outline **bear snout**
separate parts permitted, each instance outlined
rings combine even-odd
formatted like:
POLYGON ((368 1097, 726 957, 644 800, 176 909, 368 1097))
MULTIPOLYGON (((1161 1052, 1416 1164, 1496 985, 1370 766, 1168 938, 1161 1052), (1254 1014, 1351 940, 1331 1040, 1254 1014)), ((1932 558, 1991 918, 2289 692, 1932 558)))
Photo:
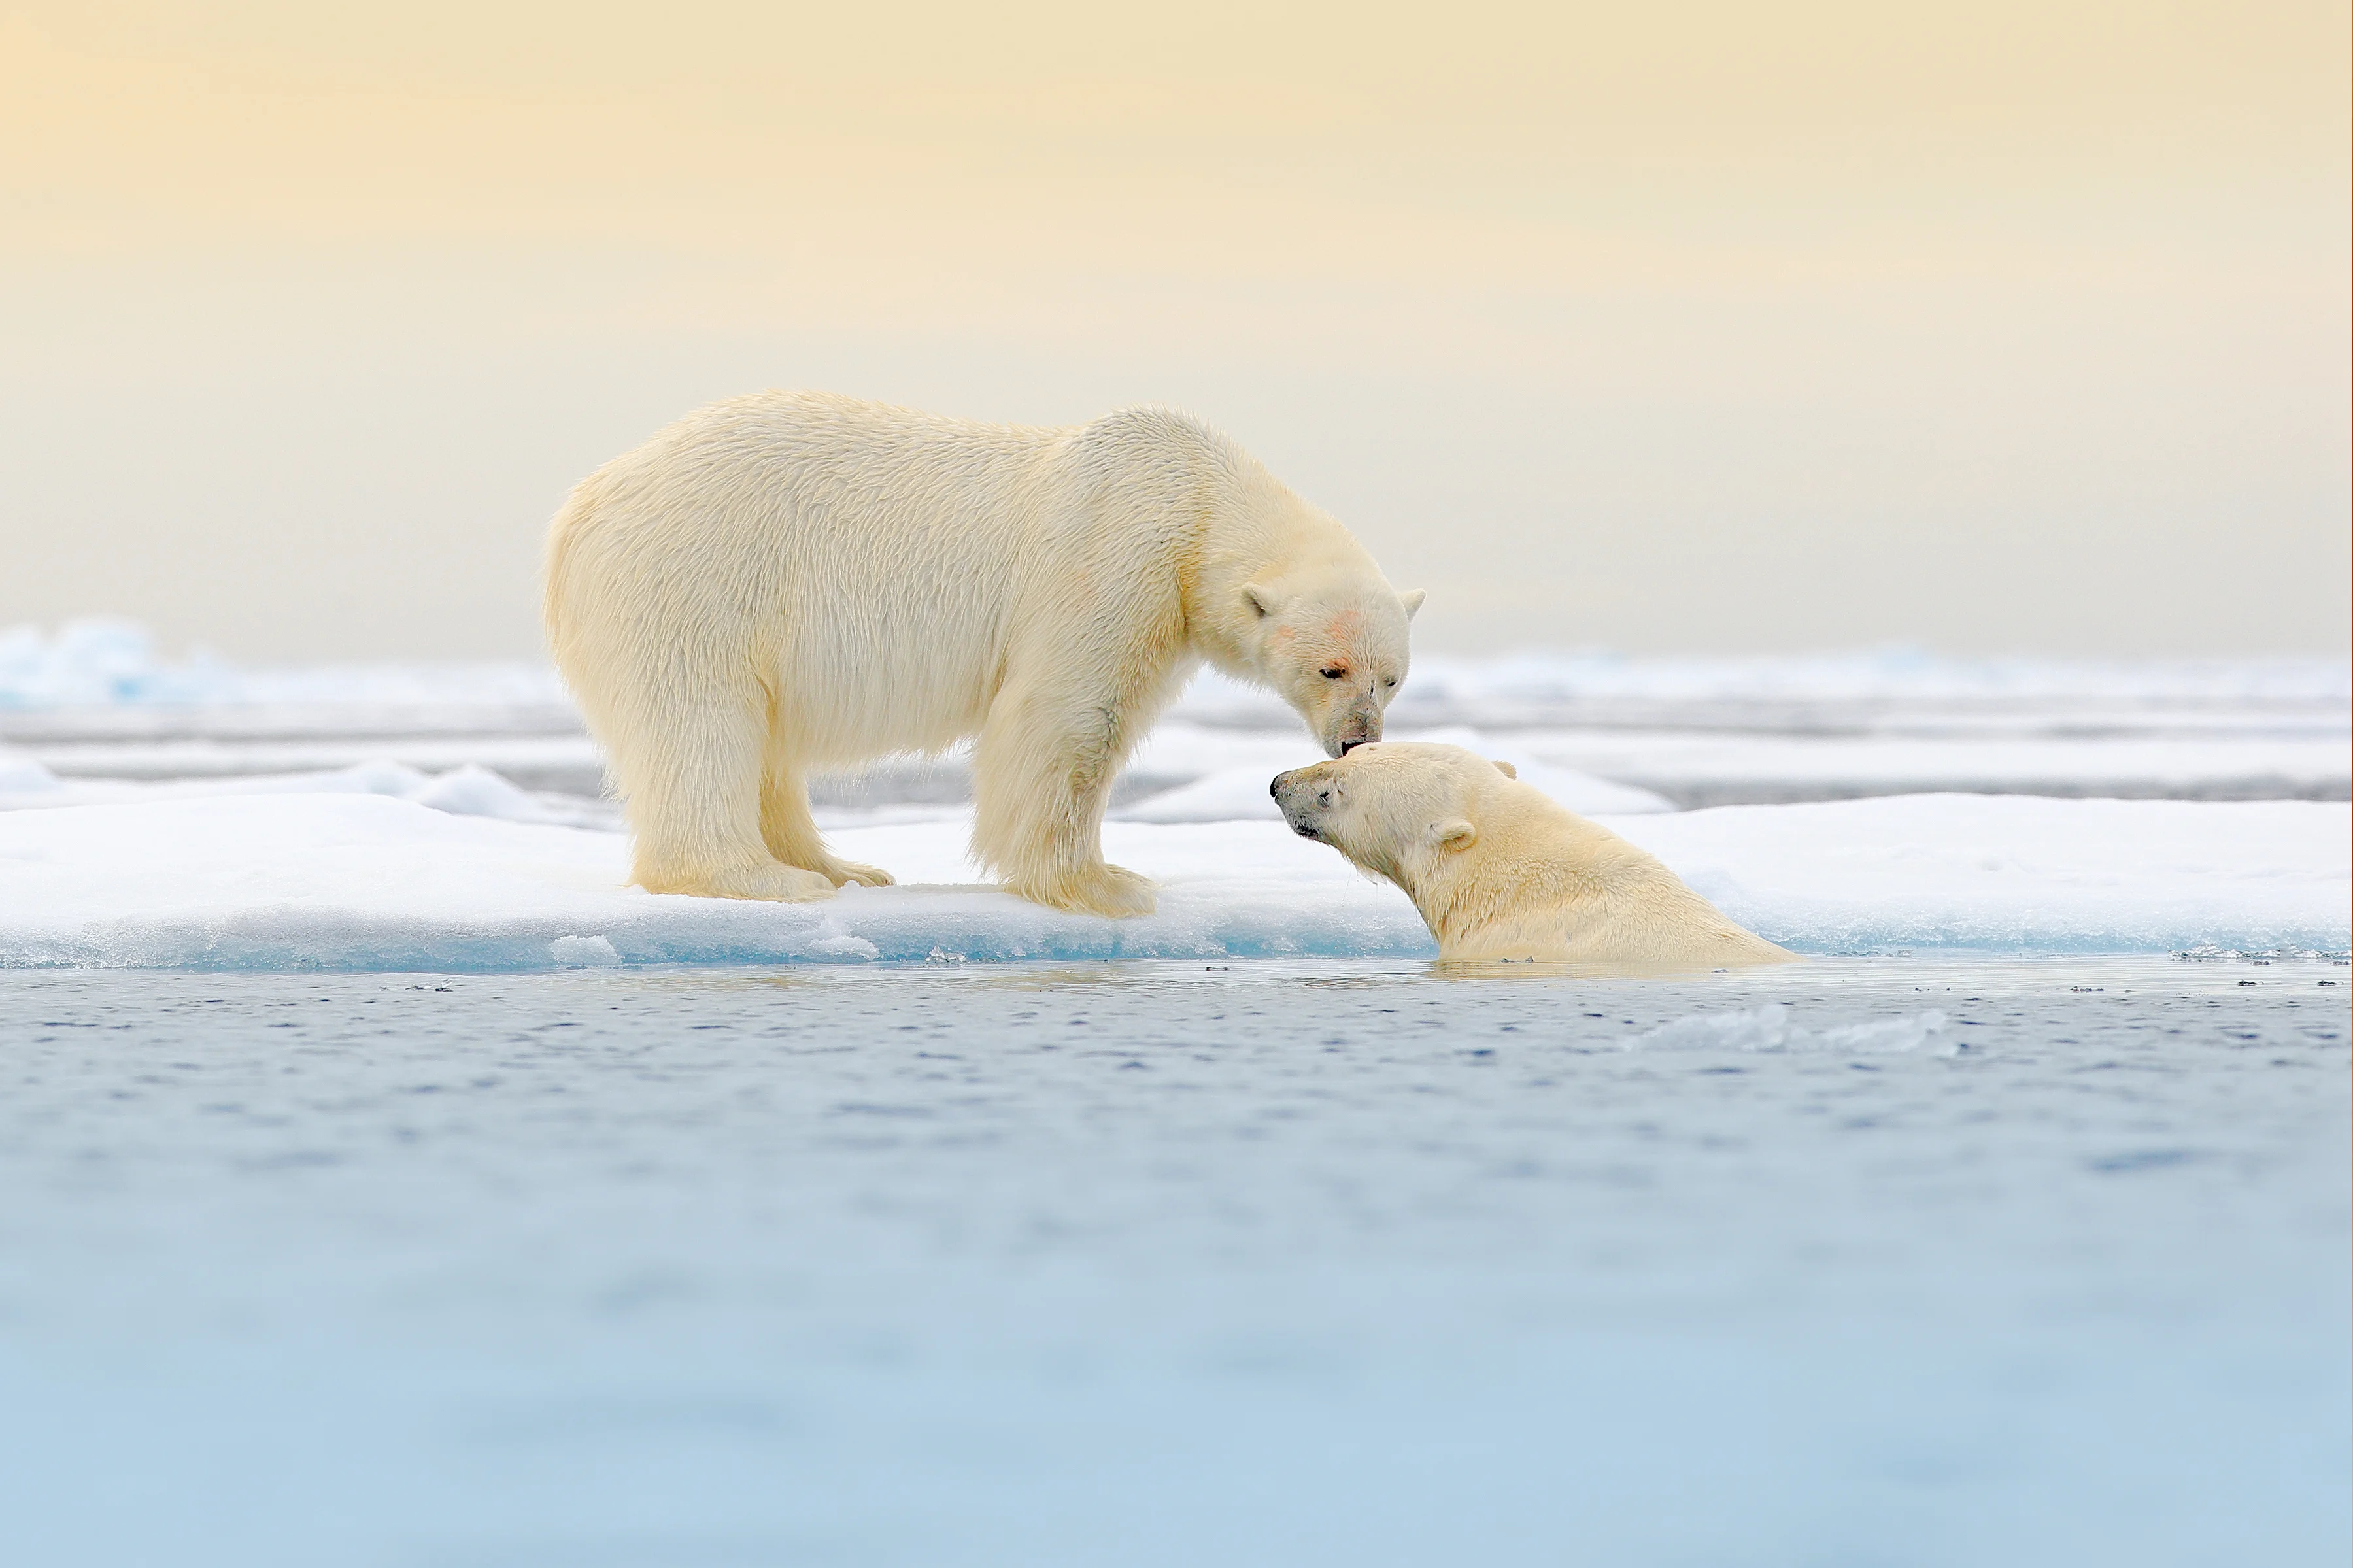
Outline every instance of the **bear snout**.
POLYGON ((1286 794, 1286 789, 1296 783, 1303 770, 1292 770, 1275 775, 1270 785, 1270 794, 1280 805, 1287 824, 1296 835, 1317 839, 1319 834, 1310 816, 1304 791, 1295 797, 1286 794))
POLYGON ((1356 747, 1377 742, 1381 738, 1381 715, 1377 711, 1359 710, 1346 715, 1326 742, 1327 754, 1335 759, 1345 755, 1356 747))

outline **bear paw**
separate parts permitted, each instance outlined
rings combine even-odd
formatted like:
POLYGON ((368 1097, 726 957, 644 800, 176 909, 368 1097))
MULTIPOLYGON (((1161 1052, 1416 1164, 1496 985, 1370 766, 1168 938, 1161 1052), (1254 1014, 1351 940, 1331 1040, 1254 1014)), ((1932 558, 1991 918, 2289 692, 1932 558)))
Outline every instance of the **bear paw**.
POLYGON ((789 902, 812 901, 834 897, 837 884, 820 873, 775 862, 762 867, 747 867, 707 873, 691 879, 681 879, 669 885, 646 884, 649 891, 687 893, 700 896, 789 902))
POLYGON ((852 881, 867 887, 893 886, 895 879, 891 873, 871 865, 829 858, 820 870, 836 888, 852 881))
POLYGON ((1114 918, 1149 915, 1155 910, 1155 885, 1147 879, 1113 864, 1099 863, 1084 868, 1043 888, 1017 881, 1008 884, 1009 890, 1050 907, 1114 918))

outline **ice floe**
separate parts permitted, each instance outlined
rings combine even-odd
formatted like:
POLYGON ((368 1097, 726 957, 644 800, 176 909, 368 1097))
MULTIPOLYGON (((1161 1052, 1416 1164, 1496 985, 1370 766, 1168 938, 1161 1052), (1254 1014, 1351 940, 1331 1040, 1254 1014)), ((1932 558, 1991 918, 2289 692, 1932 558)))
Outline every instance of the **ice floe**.
MULTIPOLYGON (((0 814, 0 964, 264 969, 487 970, 625 963, 1428 956, 1433 946, 1403 894, 1361 877, 1329 850, 1265 821, 1109 824, 1109 854, 1163 884, 1159 912, 1118 922, 1043 910, 987 887, 966 858, 965 812, 836 831, 839 853, 891 868, 902 883, 797 906, 654 895, 627 886, 627 840, 618 834, 433 809, 410 790, 194 795, 0 814)), ((2344 808, 2319 804, 2073 801, 1949 795, 1615 816, 1609 825, 1655 852, 1738 921, 1799 952, 2162 952, 2209 943, 2238 949, 2344 949, 2348 931, 2348 821, 2344 808)), ((476 804, 513 804, 481 780, 444 778, 442 794, 476 804)))
MULTIPOLYGON (((1121 778, 1105 839, 1112 857, 1163 882, 1159 913, 1118 923, 1039 910, 988 888, 968 858, 964 759, 884 759, 860 775, 817 780, 819 818, 843 854, 894 870, 902 885, 795 907, 651 896, 625 886, 628 847, 602 787, 602 759, 548 669, 529 664, 248 668, 199 656, 169 659, 131 622, 0 631, 0 963, 376 969, 497 969, 645 963, 1430 954, 1430 942, 1403 896, 1284 831, 1266 790, 1271 774, 1318 755, 1297 722, 1271 695, 1204 675, 1143 742, 1121 778)), ((1568 652, 1482 660, 1421 658, 1390 720, 1394 738, 1447 740, 1514 764, 1524 779, 1651 848, 1737 920, 1801 952, 2152 952, 2341 950, 2348 930, 2348 813, 2345 741, 2348 666, 2343 658, 2135 661, 1957 659, 1885 652, 1750 659, 1633 659, 1568 652)))

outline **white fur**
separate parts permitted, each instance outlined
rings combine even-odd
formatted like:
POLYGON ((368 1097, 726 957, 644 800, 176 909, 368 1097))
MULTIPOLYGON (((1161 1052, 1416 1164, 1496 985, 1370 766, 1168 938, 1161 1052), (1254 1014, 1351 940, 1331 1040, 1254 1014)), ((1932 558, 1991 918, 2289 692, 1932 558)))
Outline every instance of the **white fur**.
POLYGON ((554 658, 607 750, 637 837, 633 879, 651 890, 793 900, 828 896, 843 881, 888 882, 886 873, 832 858, 812 823, 803 783, 808 773, 900 752, 935 752, 975 734, 976 854, 1017 893, 1055 906, 1121 916, 1152 909, 1149 882, 1103 860, 1099 831, 1108 787, 1131 748, 1200 660, 1272 688, 1293 704, 1331 754, 1380 733, 1382 713, 1408 666, 1407 624, 1421 595, 1398 595, 1345 529, 1294 495, 1226 438, 1179 413, 1144 407, 1066 429, 985 425, 822 394, 772 392, 720 403, 692 414, 576 486, 550 530, 545 615, 554 658))
POLYGON ((1384 743, 1356 748, 1339 759, 1277 775, 1272 789, 1294 831, 1331 845, 1359 867, 1395 882, 1412 899, 1448 961, 1542 961, 1633 971, 1727 967, 1793 961, 1795 956, 1735 925, 1651 855, 1517 780, 1512 768, 1452 745, 1384 743))

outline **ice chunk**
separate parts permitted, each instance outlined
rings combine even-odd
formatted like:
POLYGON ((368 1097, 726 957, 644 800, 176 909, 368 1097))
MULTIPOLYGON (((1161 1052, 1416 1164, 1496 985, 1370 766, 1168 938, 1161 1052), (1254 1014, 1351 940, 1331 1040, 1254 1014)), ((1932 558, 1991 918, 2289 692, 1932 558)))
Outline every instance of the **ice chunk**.
POLYGON ((54 773, 34 759, 0 750, 0 796, 18 794, 45 796, 53 795, 59 788, 59 782, 54 773))
MULTIPOLYGON (((311 775, 298 774, 283 775, 277 781, 257 780, 258 793, 301 793, 314 787, 321 792, 370 794, 413 799, 431 787, 432 779, 418 769, 393 761, 377 759, 311 775)), ((209 781, 218 794, 244 793, 237 786, 243 780, 209 781)))
POLYGON ((607 967, 619 965, 623 960, 607 937, 598 934, 589 936, 569 935, 557 938, 549 944, 550 954, 558 965, 567 967, 607 967))
POLYGON ((406 792, 405 797, 434 809, 453 814, 526 822, 542 820, 544 814, 537 802, 495 772, 470 763, 450 770, 406 792))

